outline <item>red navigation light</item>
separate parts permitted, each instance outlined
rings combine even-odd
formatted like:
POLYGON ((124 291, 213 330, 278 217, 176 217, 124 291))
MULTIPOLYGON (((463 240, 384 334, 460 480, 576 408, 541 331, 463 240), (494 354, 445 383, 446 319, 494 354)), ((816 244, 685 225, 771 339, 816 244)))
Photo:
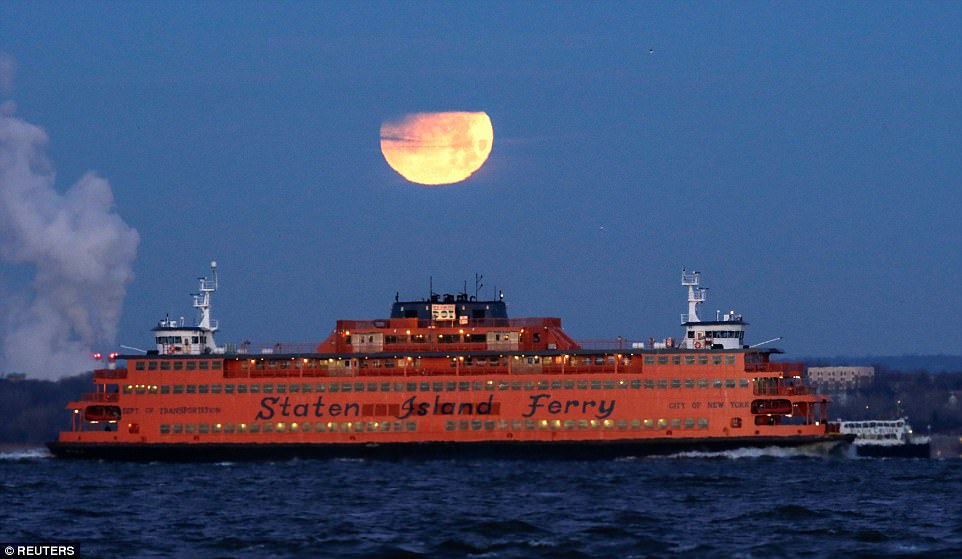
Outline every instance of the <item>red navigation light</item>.
POLYGON ((99 353, 95 353, 91 356, 96 360, 99 360, 103 358, 102 354, 98 352, 99 353))
POLYGON ((108 358, 112 361, 116 359, 119 355, 119 353, 115 352, 113 352, 109 354, 108 358))

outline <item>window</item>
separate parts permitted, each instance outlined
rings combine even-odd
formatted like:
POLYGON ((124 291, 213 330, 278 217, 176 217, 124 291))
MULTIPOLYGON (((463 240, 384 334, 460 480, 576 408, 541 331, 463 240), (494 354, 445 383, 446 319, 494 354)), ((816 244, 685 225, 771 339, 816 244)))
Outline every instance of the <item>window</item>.
MULTIPOLYGON (((135 364, 135 370, 141 371, 145 370, 145 362, 143 361, 136 361, 135 364)), ((168 428, 169 430, 169 425, 168 428)))
POLYGON ((189 394, 195 394, 197 391, 197 387, 196 385, 190 384, 191 385, 186 385, 186 393, 189 394))
POLYGON ((174 385, 173 388, 173 393, 176 394, 183 394, 184 392, 184 385, 174 385))
POLYGON ((163 394, 169 394, 172 388, 168 385, 163 385, 161 386, 160 387, 160 393, 163 394))

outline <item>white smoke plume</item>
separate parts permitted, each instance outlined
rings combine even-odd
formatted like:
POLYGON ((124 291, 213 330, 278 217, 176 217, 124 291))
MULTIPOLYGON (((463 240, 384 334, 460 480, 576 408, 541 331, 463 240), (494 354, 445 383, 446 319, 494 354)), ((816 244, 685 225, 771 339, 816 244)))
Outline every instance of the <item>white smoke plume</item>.
POLYGON ((35 273, 29 290, 12 293, 0 288, 0 371, 27 373, 30 378, 57 378, 91 369, 95 366, 90 354, 93 348, 113 343, 126 288, 133 277, 132 267, 139 241, 139 235, 114 212, 112 191, 107 181, 89 172, 62 194, 54 190, 55 174, 43 151, 48 138, 42 129, 14 116, 11 101, 0 107, 0 265, 26 266, 35 273))

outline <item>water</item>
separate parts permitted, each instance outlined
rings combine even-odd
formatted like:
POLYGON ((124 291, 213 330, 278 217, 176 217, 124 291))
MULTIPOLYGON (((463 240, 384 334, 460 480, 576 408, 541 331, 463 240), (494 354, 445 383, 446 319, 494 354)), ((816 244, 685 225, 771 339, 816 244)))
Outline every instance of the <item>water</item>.
POLYGON ((40 544, 53 542, 74 544, 83 557, 475 557, 480 558, 683 557, 879 557, 962 556, 962 460, 880 460, 827 457, 776 449, 587 462, 563 461, 439 460, 434 461, 298 460, 274 463, 142 464, 55 460, 41 450, 0 453, 0 543, 40 544))

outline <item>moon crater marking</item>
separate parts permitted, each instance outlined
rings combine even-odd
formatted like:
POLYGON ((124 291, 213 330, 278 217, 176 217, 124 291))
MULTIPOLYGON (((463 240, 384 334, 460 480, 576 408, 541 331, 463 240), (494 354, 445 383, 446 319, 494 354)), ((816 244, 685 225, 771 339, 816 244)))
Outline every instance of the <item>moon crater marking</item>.
POLYGON ((485 163, 493 146, 493 129, 489 115, 483 112, 435 112, 407 114, 399 120, 387 121, 381 124, 380 137, 381 151, 387 162, 393 169, 410 182, 426 185, 440 185, 457 183, 466 180, 485 163))

